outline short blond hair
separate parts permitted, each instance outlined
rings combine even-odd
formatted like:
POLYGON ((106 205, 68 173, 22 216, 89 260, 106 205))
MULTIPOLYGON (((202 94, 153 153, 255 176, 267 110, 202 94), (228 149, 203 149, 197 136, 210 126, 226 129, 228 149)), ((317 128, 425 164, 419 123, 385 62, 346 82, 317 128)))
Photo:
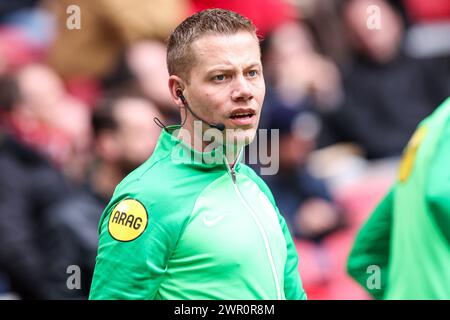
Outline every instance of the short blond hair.
POLYGON ((256 28, 250 20, 235 12, 222 9, 208 9, 196 13, 189 17, 176 27, 176 28, 169 38, 167 48, 167 66, 169 75, 176 75, 181 77, 188 81, 189 73, 195 62, 195 57, 190 45, 196 40, 205 35, 211 34, 224 35, 232 35, 242 31, 249 32, 256 37, 256 28))

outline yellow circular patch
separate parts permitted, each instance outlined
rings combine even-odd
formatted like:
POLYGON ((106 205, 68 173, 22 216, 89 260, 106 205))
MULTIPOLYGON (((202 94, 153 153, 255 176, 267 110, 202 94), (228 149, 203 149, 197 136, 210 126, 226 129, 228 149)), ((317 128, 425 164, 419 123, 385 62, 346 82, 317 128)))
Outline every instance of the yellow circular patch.
POLYGON ((413 169, 416 157, 417 151, 426 134, 427 129, 424 125, 416 131, 408 144, 403 157, 400 164, 399 177, 400 182, 406 182, 410 175, 413 169))
POLYGON ((143 233, 147 226, 148 218, 147 212, 144 206, 138 201, 134 199, 125 199, 118 203, 112 212, 109 219, 108 228, 110 234, 115 240, 126 242, 131 241, 139 237, 143 233))

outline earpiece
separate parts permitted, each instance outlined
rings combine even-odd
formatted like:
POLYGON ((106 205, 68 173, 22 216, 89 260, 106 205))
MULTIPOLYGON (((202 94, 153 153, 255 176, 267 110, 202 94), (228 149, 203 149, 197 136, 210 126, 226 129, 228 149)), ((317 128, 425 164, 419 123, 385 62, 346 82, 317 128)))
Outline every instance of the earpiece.
POLYGON ((179 87, 176 91, 177 96, 181 99, 183 103, 185 103, 185 99, 183 95, 182 91, 179 87))

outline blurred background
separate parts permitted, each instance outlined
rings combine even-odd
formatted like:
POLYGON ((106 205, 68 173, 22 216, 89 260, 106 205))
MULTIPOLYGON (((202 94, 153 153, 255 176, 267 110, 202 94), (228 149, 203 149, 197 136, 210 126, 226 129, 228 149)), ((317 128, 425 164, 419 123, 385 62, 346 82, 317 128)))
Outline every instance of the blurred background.
POLYGON ((280 167, 277 175, 264 176, 295 238, 300 260, 300 274, 309 299, 370 299, 366 292, 345 274, 346 261, 356 233, 397 176, 398 163, 404 147, 419 122, 433 111, 450 93, 450 2, 445 0, 163 0, 0 0, 0 299, 87 299, 96 256, 98 221, 118 182, 152 154, 161 129, 152 120, 156 116, 166 124, 179 124, 179 111, 170 99, 165 60, 165 41, 177 24, 193 13, 208 8, 226 8, 240 13, 254 21, 262 41, 262 54, 267 90, 260 128, 280 130, 280 167), (79 289, 70 290, 67 286, 70 265, 78 266, 82 272, 79 289))

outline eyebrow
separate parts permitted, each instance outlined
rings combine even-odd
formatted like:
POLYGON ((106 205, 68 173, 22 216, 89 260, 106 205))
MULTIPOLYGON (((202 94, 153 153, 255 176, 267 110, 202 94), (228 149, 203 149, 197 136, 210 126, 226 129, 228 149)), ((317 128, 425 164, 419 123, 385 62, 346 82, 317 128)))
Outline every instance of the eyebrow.
MULTIPOLYGON (((227 65, 218 65, 213 67, 207 71, 207 74, 210 74, 216 72, 225 71, 229 71, 234 69, 234 67, 227 65)), ((261 63, 257 62, 252 62, 247 66, 243 69, 245 70, 256 67, 261 68, 261 63)))
POLYGON ((244 69, 248 69, 256 67, 261 68, 262 66, 263 65, 259 62, 254 62, 252 63, 244 69))

